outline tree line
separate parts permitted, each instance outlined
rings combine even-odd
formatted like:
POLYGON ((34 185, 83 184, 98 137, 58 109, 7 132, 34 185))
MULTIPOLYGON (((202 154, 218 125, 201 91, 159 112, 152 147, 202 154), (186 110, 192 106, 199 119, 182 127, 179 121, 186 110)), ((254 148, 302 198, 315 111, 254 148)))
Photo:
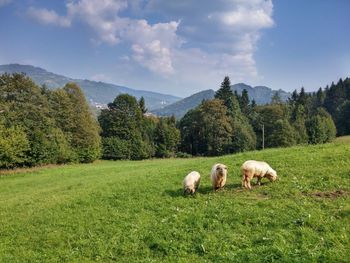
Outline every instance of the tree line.
POLYGON ((39 87, 29 78, 21 74, 16 73, 11 75, 7 74, 0 75, 0 168, 12 168, 22 166, 31 166, 49 164, 58 164, 70 162, 90 162, 100 157, 101 149, 100 144, 99 125, 91 113, 88 104, 82 91, 76 84, 70 83, 59 89, 54 90, 50 90, 45 87, 39 87))
POLYGON ((295 90, 288 102, 282 102, 277 93, 273 97, 269 105, 256 105, 255 101, 250 101, 246 89, 240 94, 231 90, 229 77, 225 77, 214 99, 204 101, 195 108, 189 111, 178 121, 173 117, 157 117, 147 113, 144 98, 139 100, 127 94, 118 95, 99 115, 97 119, 93 116, 81 89, 75 83, 68 83, 63 88, 52 90, 38 86, 23 74, 5 74, 0 77, 0 168, 41 165, 51 163, 90 162, 99 158, 115 160, 122 159, 140 160, 150 158, 201 156, 212 156, 240 152, 268 147, 284 147, 299 144, 315 144, 329 142, 335 137, 337 129, 339 135, 350 134, 349 114, 350 110, 350 79, 341 80, 337 83, 313 93, 306 93, 303 87, 299 92, 295 90))

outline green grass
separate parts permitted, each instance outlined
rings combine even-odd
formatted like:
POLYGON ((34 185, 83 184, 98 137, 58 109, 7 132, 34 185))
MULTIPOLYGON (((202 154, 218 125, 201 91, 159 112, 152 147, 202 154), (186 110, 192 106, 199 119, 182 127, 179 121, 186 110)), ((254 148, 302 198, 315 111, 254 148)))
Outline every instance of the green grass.
POLYGON ((282 149, 272 149, 214 158, 175 159, 118 162, 102 161, 86 165, 70 165, 30 170, 0 177, 0 262, 88 262, 92 261, 115 262, 350 262, 350 140, 342 139, 330 144, 282 149), (239 166, 247 159, 265 160, 278 171, 280 178, 275 184, 263 179, 263 185, 248 191, 241 188, 239 166), (210 186, 209 174, 211 166, 217 162, 223 162, 229 166, 228 182, 224 190, 213 193, 210 186), (193 197, 183 197, 181 187, 183 177, 192 170, 201 172, 202 180, 198 193, 193 197))

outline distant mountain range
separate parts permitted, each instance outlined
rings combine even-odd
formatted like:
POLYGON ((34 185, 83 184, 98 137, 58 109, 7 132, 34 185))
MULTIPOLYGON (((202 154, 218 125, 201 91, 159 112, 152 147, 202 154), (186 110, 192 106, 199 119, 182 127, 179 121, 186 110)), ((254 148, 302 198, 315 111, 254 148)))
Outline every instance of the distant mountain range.
MULTIPOLYGON (((0 74, 6 73, 24 73, 34 81, 37 85, 45 85, 51 89, 62 87, 69 82, 75 82, 81 87, 87 98, 92 105, 99 108, 106 107, 107 103, 112 102, 117 95, 125 93, 135 96, 138 100, 142 95, 145 99, 146 105, 150 112, 160 116, 169 116, 174 115, 180 119, 189 110, 199 105, 202 101, 214 98, 215 91, 211 89, 202 91, 182 99, 182 98, 170 95, 147 91, 133 89, 108 83, 79 79, 75 79, 49 72, 41 68, 29 65, 11 64, 6 65, 0 65, 0 74)), ((243 89, 247 89, 250 100, 254 99, 257 104, 265 104, 270 102, 274 93, 277 92, 283 101, 286 101, 291 94, 280 89, 276 91, 264 86, 259 86, 253 87, 243 83, 239 83, 231 86, 232 90, 241 94, 243 89)))
POLYGON ((24 73, 34 81, 38 85, 45 85, 51 89, 62 87, 69 82, 75 82, 81 87, 86 97, 92 105, 100 107, 106 106, 106 104, 113 101, 118 94, 125 93, 135 96, 138 100, 142 95, 145 99, 147 108, 151 110, 169 105, 181 99, 180 97, 148 91, 132 89, 130 88, 107 83, 78 79, 74 79, 49 72, 44 69, 30 65, 10 64, 5 65, 0 65, 0 74, 6 73, 24 73))
POLYGON ((209 90, 205 90, 194 94, 190 96, 176 102, 170 105, 164 107, 160 109, 152 110, 151 112, 159 116, 169 116, 173 115, 178 118, 180 118, 185 115, 187 111, 191 109, 196 107, 198 105, 204 100, 208 100, 214 98, 215 91, 210 89, 209 90))
MULTIPOLYGON (((188 97, 166 106, 159 109, 151 110, 151 112, 157 115, 162 116, 169 116, 173 115, 178 118, 180 118, 189 110, 194 108, 200 104, 204 98, 205 100, 214 98, 215 92, 214 90, 206 90, 194 94, 188 97)), ((231 89, 238 92, 240 95, 245 88, 248 92, 248 95, 251 101, 254 99, 256 103, 261 105, 266 104, 270 102, 273 95, 277 92, 283 101, 285 101, 289 98, 291 94, 280 89, 276 91, 269 88, 264 86, 260 86, 252 87, 246 84, 242 83, 237 84, 233 85, 232 84, 231 89)))

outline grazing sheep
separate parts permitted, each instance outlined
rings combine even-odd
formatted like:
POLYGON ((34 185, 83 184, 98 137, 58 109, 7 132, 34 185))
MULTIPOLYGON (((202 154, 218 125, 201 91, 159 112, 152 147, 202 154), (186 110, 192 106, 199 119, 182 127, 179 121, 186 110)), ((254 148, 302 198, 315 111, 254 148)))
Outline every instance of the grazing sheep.
POLYGON ((216 164, 212 167, 211 174, 211 180, 213 188, 215 191, 221 188, 223 188, 226 182, 227 174, 227 166, 219 163, 220 164, 216 164))
POLYGON ((277 178, 277 174, 275 170, 270 167, 270 165, 265 162, 257 161, 253 160, 249 160, 249 161, 244 162, 241 168, 242 174, 242 185, 243 187, 251 189, 251 186, 250 181, 254 178, 252 177, 257 177, 257 184, 260 185, 261 183, 261 179, 264 177, 268 178, 271 182, 274 182, 277 178))
POLYGON ((197 189, 198 189, 200 182, 200 174, 196 171, 192 171, 184 178, 183 185, 184 194, 194 194, 197 189))

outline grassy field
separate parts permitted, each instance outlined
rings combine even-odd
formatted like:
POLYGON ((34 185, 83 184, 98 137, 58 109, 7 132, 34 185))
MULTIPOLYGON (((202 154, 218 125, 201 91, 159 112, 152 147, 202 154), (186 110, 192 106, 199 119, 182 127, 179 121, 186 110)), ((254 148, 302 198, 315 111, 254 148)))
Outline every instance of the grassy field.
POLYGON ((60 166, 23 171, 12 174, 3 174, 0 178, 0 262, 88 262, 92 261, 115 262, 350 262, 350 137, 339 139, 330 144, 282 149, 272 149, 214 158, 172 159, 139 161, 100 161, 93 164, 60 166), (239 166, 247 159, 266 160, 278 173, 280 177, 274 184, 263 179, 263 185, 248 191, 241 188, 239 166), (224 190, 213 193, 210 186, 209 174, 211 166, 218 161, 229 166, 228 182, 224 190), (193 197, 183 197, 181 187, 183 177, 192 170, 198 170, 203 177, 198 193, 193 197))

